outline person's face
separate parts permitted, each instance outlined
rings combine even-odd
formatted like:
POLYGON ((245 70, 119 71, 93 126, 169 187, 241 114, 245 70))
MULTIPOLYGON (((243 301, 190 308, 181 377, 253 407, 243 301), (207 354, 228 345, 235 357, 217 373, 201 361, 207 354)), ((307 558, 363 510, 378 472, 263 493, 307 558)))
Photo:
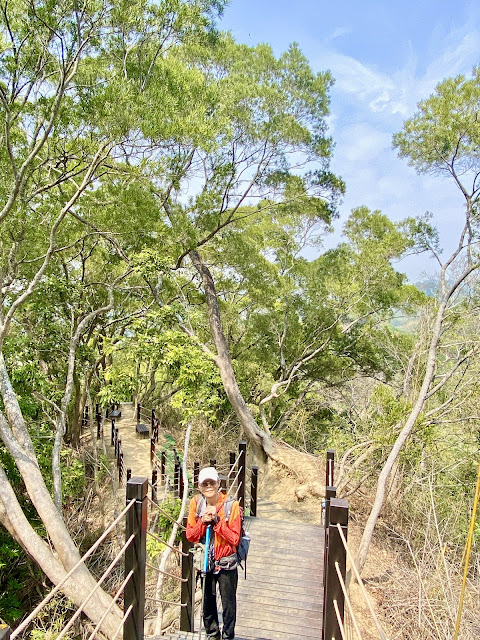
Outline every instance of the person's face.
POLYGON ((217 494, 220 485, 220 481, 215 481, 211 479, 206 479, 200 486, 200 490, 202 494, 205 498, 213 497, 217 494))

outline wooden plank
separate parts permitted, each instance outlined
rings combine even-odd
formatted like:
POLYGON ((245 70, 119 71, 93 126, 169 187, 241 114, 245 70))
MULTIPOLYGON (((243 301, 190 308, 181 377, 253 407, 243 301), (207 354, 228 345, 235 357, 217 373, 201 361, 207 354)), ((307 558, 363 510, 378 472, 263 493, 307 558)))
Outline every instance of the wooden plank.
MULTIPOLYGON (((321 638, 323 592, 323 560, 324 528, 318 525, 293 521, 262 518, 261 514, 267 504, 260 501, 258 518, 248 518, 246 527, 252 538, 247 565, 247 579, 243 581, 241 570, 237 593, 237 617, 236 640, 317 640, 321 638)), ((281 509, 272 503, 272 513, 282 515, 281 509)))
MULTIPOLYGON (((247 562, 247 579, 256 580, 259 575, 272 575, 281 578, 289 577, 292 575, 304 575, 307 571, 301 571, 297 564, 295 565, 294 561, 290 564, 266 564, 256 561, 254 562, 247 562)), ((322 576, 322 569, 313 567, 308 573, 310 580, 320 580, 322 576)))
POLYGON ((261 565, 265 567, 269 565, 283 567, 288 567, 292 570, 304 572, 308 571, 311 567, 312 571, 323 572, 323 562, 317 553, 310 558, 300 558, 292 552, 287 553, 279 552, 259 553, 258 551, 249 555, 247 561, 247 566, 261 565))
POLYGON ((266 611, 278 611, 280 608, 284 611, 289 611, 292 616, 294 614, 303 615, 307 618, 313 618, 320 617, 320 613, 322 609, 322 603, 320 599, 308 602, 303 602, 299 600, 297 603, 291 601, 287 598, 281 600, 278 598, 272 598, 265 594, 251 594, 245 593, 238 599, 239 605, 239 611, 249 611, 252 604, 265 607, 266 611))
POLYGON ((240 611, 239 624, 249 624, 249 621, 256 620, 273 622, 277 621, 279 624, 278 628, 290 625, 294 623, 298 628, 321 629, 322 623, 317 611, 314 615, 306 616, 301 613, 297 614, 302 609, 296 609, 292 606, 285 609, 274 608, 270 609, 260 606, 256 608, 252 607, 242 615, 240 611))
POLYGON ((267 620, 264 618, 257 623, 256 625, 254 620, 250 619, 244 624, 238 624, 238 630, 241 635, 248 635, 254 630, 260 631, 259 635, 263 636, 266 632, 287 633, 291 634, 291 637, 297 635, 304 638, 318 638, 321 634, 321 629, 316 628, 314 629, 302 626, 299 621, 292 620, 290 624, 284 622, 280 625, 277 620, 267 620))
POLYGON ((245 525, 247 528, 251 528, 251 530, 276 531, 280 531, 293 532, 297 531, 311 535, 320 535, 324 531, 324 527, 322 525, 276 520, 271 520, 259 518, 246 518, 245 525))
POLYGON ((323 529, 317 531, 303 530, 298 528, 292 529, 288 529, 278 528, 274 529, 258 528, 249 528, 248 531, 254 538, 269 538, 273 540, 282 539, 289 540, 287 539, 295 540, 298 546, 299 541, 308 540, 313 540, 320 543, 323 533, 323 529))
POLYGON ((300 553, 298 549, 298 544, 296 545, 292 543, 273 544, 252 539, 250 545, 249 558, 254 557, 259 558, 271 556, 284 556, 297 558, 299 561, 306 560, 310 563, 310 562, 322 559, 324 554, 323 547, 316 547, 312 545, 310 548, 300 553))
POLYGON ((256 576, 256 579, 251 581, 260 584, 271 584, 287 588, 294 587, 300 591, 313 591, 316 593, 320 590, 321 592, 321 585, 320 580, 315 581, 307 579, 301 576, 293 576, 289 578, 283 578, 282 580, 278 580, 275 576, 269 575, 256 576))
MULTIPOLYGON (((278 601, 281 604, 290 603, 291 606, 306 607, 316 606, 318 602, 322 603, 322 594, 308 593, 298 594, 300 593, 290 593, 286 594, 283 590, 272 585, 251 585, 249 592, 252 596, 255 595, 267 598, 272 602, 278 601)), ((239 601, 242 596, 240 591, 239 593, 239 601)))

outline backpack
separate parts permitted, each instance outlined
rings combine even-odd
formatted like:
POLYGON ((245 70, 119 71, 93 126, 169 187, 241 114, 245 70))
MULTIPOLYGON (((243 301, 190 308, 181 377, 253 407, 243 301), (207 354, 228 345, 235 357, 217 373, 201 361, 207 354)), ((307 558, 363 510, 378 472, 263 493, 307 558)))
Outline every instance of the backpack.
MULTIPOLYGON (((237 563, 245 572, 245 580, 246 578, 246 561, 251 539, 244 527, 245 521, 244 511, 242 507, 240 507, 241 526, 239 543, 236 551, 237 563)), ((231 512, 232 505, 235 500, 232 496, 226 498, 226 499, 222 506, 224 510, 225 520, 228 523, 231 512)), ((196 512, 197 518, 201 516, 206 506, 206 499, 201 495, 197 497, 197 503, 196 512)))

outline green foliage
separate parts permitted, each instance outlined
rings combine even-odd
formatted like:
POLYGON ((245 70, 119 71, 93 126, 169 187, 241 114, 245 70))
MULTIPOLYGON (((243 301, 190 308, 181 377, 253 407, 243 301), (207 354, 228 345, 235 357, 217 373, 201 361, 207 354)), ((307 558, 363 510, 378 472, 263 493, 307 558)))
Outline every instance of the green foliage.
POLYGON ((86 483, 85 471, 84 466, 74 450, 69 448, 64 448, 61 453, 61 470, 64 496, 64 500, 72 500, 79 499, 83 494, 85 489, 86 483))
POLYGON ((480 68, 475 68, 470 79, 460 76, 445 80, 436 87, 436 92, 429 98, 419 103, 417 113, 404 123, 403 131, 394 136, 394 145, 398 148, 400 157, 407 157, 411 165, 421 172, 431 171, 449 173, 449 165, 452 159, 460 170, 475 173, 478 167, 479 159, 480 124, 478 120, 478 104, 480 97, 480 68))
POLYGON ((0 529, 0 610, 2 613, 2 617, 8 624, 12 625, 21 617, 24 612, 24 608, 22 605, 22 597, 24 589, 24 582, 29 577, 25 565, 21 566, 18 561, 22 557, 24 552, 21 549, 6 532, 0 529))
MULTIPOLYGON (((173 529, 173 521, 178 519, 182 503, 181 499, 169 497, 161 503, 161 508, 166 513, 158 512, 157 531, 157 535, 167 542, 173 529)), ((153 558, 155 558, 165 550, 166 546, 153 538, 147 536, 147 553, 153 558)), ((176 541, 177 543, 181 541, 181 529, 179 529, 176 536, 176 541)))

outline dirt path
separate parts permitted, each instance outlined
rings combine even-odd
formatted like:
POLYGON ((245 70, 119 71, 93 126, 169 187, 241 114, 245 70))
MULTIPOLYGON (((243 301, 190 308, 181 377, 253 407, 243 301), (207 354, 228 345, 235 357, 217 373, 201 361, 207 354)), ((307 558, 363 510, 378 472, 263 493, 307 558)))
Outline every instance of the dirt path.
POLYGON ((119 439, 121 439, 121 443, 124 460, 125 469, 132 469, 132 476, 151 476, 150 453, 150 437, 140 437, 136 431, 136 425, 137 423, 133 403, 121 403, 121 417, 115 421, 115 425, 119 430, 119 439))

